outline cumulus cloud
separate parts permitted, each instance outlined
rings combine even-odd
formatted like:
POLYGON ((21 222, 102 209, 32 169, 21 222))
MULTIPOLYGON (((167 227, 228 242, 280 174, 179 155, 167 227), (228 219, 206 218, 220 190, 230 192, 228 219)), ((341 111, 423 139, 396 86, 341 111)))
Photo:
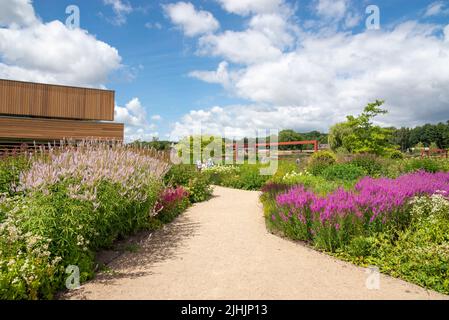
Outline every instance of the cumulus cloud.
POLYGON ((193 4, 188 2, 177 2, 179 3, 165 5, 163 8, 166 14, 170 19, 173 24, 182 29, 185 35, 191 37, 212 32, 219 28, 219 23, 210 12, 205 11, 201 10, 196 10, 193 4))
POLYGON ((317 0, 316 10, 318 15, 331 19, 341 20, 346 14, 348 7, 348 0, 317 0))
POLYGON ((218 56, 235 63, 253 64, 265 61, 279 59, 282 55, 284 50, 293 45, 295 39, 293 35, 298 29, 289 23, 289 17, 282 14, 261 14, 253 16, 250 20, 248 29, 241 31, 228 31, 218 34, 211 34, 203 36, 199 39, 199 54, 204 55, 218 56))
MULTIPOLYGON (((121 123, 125 123, 125 140, 128 142, 137 141, 135 140, 147 141, 152 140, 153 137, 156 137, 160 134, 156 131, 157 127, 154 123, 150 123, 148 120, 149 118, 145 109, 138 98, 132 98, 124 107, 118 106, 115 107, 115 122, 121 123)), ((161 116, 156 115, 150 118, 154 121, 157 121, 161 119, 161 116)))
POLYGON ((288 106, 271 107, 258 105, 236 105, 223 107, 217 106, 208 109, 192 110, 178 121, 174 125, 171 133, 170 140, 175 141, 185 136, 203 134, 211 134, 224 136, 231 138, 255 137, 258 132, 268 132, 265 130, 279 129, 281 124, 286 128, 299 128, 310 131, 319 129, 325 130, 325 124, 332 116, 320 108, 304 106, 306 107, 288 106))
POLYGON ((8 2, 9 12, 23 13, 20 18, 11 22, 14 26, 0 28, 0 78, 73 85, 96 87, 103 87, 109 74, 113 71, 121 67, 121 58, 117 50, 104 42, 98 40, 83 29, 69 29, 59 21, 44 23, 38 20, 29 1, 18 1, 8 2), (16 3, 16 7, 11 7, 12 3, 16 3))
POLYGON ((31 3, 31 0, 8 0, 6 1, 2 1, 1 5, 0 18, 0 27, 7 27, 28 26, 38 22, 38 19, 35 14, 34 9, 31 3))
POLYGON ((115 16, 111 21, 113 23, 120 26, 121 25, 125 24, 127 20, 127 15, 131 13, 133 10, 133 8, 130 3, 122 1, 123 0, 103 0, 104 4, 107 5, 111 6, 115 16))
MULTIPOLYGON (((199 53, 208 56, 218 56, 226 59, 214 70, 195 70, 189 75, 205 82, 219 84, 236 97, 251 101, 250 105, 219 106, 191 111, 176 123, 173 130, 173 134, 188 133, 194 128, 202 128, 203 132, 219 133, 226 129, 240 135, 254 135, 254 128, 291 128, 303 131, 317 129, 326 131, 333 123, 344 120, 347 114, 359 114, 367 103, 376 99, 385 99, 391 113, 379 119, 380 124, 401 126, 406 124, 410 126, 449 119, 449 26, 425 24, 418 21, 409 21, 376 31, 368 30, 357 33, 346 32, 344 28, 331 28, 321 25, 308 30, 301 28, 297 22, 287 19, 277 27, 263 27, 264 14, 255 14, 248 18, 247 29, 239 32, 231 31, 201 37, 198 43, 199 53)), ((359 19, 357 13, 348 11, 347 1, 321 1, 316 2, 320 7, 320 14, 336 17, 347 26, 356 25, 359 19)), ((276 26, 274 18, 269 24, 276 26)))
POLYGON ((216 71, 193 71, 189 73, 189 76, 196 78, 205 82, 211 83, 215 83, 220 84, 227 88, 230 85, 231 81, 231 76, 229 72, 228 71, 228 65, 229 65, 226 61, 222 61, 219 65, 216 71))

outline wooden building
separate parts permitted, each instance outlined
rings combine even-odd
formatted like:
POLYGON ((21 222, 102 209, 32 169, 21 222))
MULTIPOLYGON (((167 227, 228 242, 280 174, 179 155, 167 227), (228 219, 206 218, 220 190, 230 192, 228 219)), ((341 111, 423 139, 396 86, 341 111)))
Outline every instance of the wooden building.
POLYGON ((114 122, 115 91, 24 82, 0 79, 0 145, 52 142, 64 139, 79 140, 85 139, 124 140, 124 125, 114 122))

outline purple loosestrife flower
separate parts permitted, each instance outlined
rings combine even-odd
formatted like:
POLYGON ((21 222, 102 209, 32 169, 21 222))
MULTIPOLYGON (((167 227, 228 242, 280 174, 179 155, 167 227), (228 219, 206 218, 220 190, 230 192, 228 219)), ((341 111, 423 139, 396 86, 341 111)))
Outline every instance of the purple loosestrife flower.
POLYGON ((327 222, 331 222, 336 228, 340 219, 350 216, 360 220, 367 216, 372 224, 379 217, 384 224, 395 213, 403 209, 413 197, 421 195, 431 195, 437 193, 449 194, 449 173, 429 173, 421 171, 404 175, 396 179, 382 178, 376 179, 369 177, 365 177, 358 182, 353 191, 346 191, 341 188, 324 197, 319 197, 307 190, 302 186, 297 186, 284 193, 279 194, 275 199, 278 207, 291 215, 296 213, 300 221, 305 223, 307 209, 312 213, 312 219, 318 218, 323 225, 327 222))

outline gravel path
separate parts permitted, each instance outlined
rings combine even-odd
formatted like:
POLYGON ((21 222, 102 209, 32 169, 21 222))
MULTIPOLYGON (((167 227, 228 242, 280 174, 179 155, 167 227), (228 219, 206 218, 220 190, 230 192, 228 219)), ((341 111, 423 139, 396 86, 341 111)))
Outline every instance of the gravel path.
POLYGON ((195 205, 171 224, 140 241, 140 249, 136 252, 127 252, 121 255, 108 264, 109 272, 100 273, 96 279, 61 297, 67 299, 438 299, 447 297, 387 276, 380 276, 380 290, 370 290, 366 288, 367 273, 365 269, 338 260, 305 247, 299 244, 274 236, 266 231, 261 205, 258 200, 258 192, 244 191, 215 187, 214 198, 207 202, 195 205))

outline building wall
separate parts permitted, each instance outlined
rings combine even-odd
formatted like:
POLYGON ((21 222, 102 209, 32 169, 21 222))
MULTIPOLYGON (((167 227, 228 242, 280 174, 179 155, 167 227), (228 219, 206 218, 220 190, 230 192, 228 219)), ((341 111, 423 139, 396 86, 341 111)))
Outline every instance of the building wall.
POLYGON ((0 80, 0 115, 36 117, 67 119, 92 120, 97 120, 114 121, 115 94, 114 91, 51 85, 25 82, 6 80, 0 80))
POLYGON ((36 119, 13 117, 0 117, 0 138, 4 139, 19 139, 27 141, 46 141, 66 139, 75 139, 79 140, 86 139, 123 140, 124 125, 117 123, 95 122, 89 121, 67 120, 45 119, 36 119))

